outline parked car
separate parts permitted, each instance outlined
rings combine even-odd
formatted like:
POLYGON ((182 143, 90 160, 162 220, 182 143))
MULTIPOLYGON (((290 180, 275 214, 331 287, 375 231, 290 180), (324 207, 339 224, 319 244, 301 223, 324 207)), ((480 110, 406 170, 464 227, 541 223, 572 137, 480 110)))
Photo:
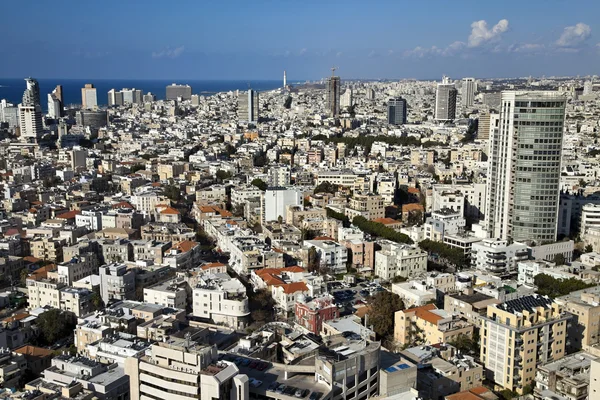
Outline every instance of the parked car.
POLYGON ((276 382, 272 382, 268 387, 267 390, 270 391, 276 391, 279 385, 279 383, 275 381, 276 382))
POLYGON ((253 361, 251 363, 250 361, 249 367, 253 369, 257 367, 258 363, 259 362, 253 361))
POLYGON ((242 364, 242 366, 247 366, 249 365, 251 361, 248 359, 243 359, 242 364))
POLYGON ((266 369, 268 366, 268 364, 264 363, 261 362, 260 364, 259 362, 256 368, 258 371, 262 371, 266 369))
POLYGON ((307 390, 305 389, 297 389, 294 395, 297 398, 302 398, 306 396, 307 394, 307 390))
POLYGON ((283 394, 285 390, 286 392, 287 386, 284 384, 282 384, 278 386, 276 390, 276 393, 281 394, 283 394))

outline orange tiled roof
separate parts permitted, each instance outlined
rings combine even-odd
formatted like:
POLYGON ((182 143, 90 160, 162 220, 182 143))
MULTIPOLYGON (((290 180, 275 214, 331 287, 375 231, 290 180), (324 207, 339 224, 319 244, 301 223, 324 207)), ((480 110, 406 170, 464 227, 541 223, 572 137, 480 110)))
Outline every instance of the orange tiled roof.
POLYGON ((210 263, 206 264, 201 267, 202 270, 207 270, 213 268, 217 268, 225 266, 226 264, 221 263, 217 262, 213 262, 215 263, 210 263))
POLYGON ((27 313, 19 313, 12 316, 6 318, 1 321, 7 323, 8 323, 22 320, 26 318, 31 314, 27 313))
POLYGON ((21 347, 14 350, 16 352, 27 356, 42 357, 50 357, 53 355, 53 351, 40 347, 29 345, 25 345, 21 347))
POLYGON ((295 273, 301 272, 305 272, 305 269, 299 266, 290 266, 288 267, 282 268, 282 271, 290 272, 295 273))
POLYGON ((177 215, 181 214, 176 210, 174 208, 168 207, 166 208, 160 212, 160 214, 177 215))
POLYGON ((22 258, 24 259, 22 260, 32 263, 37 263, 42 261, 43 260, 32 256, 26 256, 22 258))
POLYGON ((259 276, 261 276, 265 274, 280 274, 282 270, 281 268, 261 268, 263 269, 254 270, 254 273, 258 275, 259 276))
POLYGON ((274 274, 269 273, 261 276, 264 282, 267 286, 281 286, 285 284, 285 281, 284 281, 278 276, 274 274))
POLYGON ((72 210, 74 211, 70 211, 63 213, 62 213, 55 218, 59 219, 72 219, 76 218, 76 215, 80 215, 78 214, 82 213, 78 210, 72 210))
POLYGON ((122 202, 117 203, 112 206, 113 209, 122 208, 128 208, 132 209, 134 208, 129 202, 125 201, 120 201, 122 202))
POLYGON ((438 315, 431 312, 431 310, 435 310, 438 308, 433 304, 429 304, 422 306, 405 310, 405 312, 413 312, 417 317, 433 324, 437 324, 437 323, 442 317, 438 315))
POLYGON ((179 250, 183 252, 188 252, 198 245, 198 243, 194 241, 192 241, 186 240, 188 241, 183 241, 173 245, 171 249, 175 249, 179 250))
POLYGON ((422 205, 417 203, 409 203, 411 204, 406 204, 402 205, 402 212, 419 211, 424 211, 424 209, 422 205))
POLYGON ((298 292, 304 292, 309 290, 304 282, 293 282, 291 283, 281 285, 285 294, 290 294, 298 292))
POLYGON ((420 192, 420 190, 416 188, 412 187, 409 187, 408 189, 408 193, 413 194, 419 194, 420 192))

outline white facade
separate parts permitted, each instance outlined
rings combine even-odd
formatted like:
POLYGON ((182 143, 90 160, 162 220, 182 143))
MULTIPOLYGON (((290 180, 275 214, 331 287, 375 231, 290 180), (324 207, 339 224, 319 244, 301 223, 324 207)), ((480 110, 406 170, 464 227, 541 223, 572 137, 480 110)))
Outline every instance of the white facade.
POLYGON ((330 240, 306 240, 303 244, 309 248, 315 247, 320 257, 321 265, 330 269, 334 273, 346 273, 346 269, 347 255, 348 249, 340 244, 330 240))
POLYGON ((589 228, 600 228, 600 204, 591 204, 585 204, 582 208, 581 226, 580 233, 582 236, 586 233, 589 228))
POLYGON ((504 240, 485 239, 479 242, 473 243, 471 253, 472 266, 478 270, 493 273, 503 273, 516 271, 517 267, 517 262, 528 260, 528 253, 527 246, 521 243, 515 242, 511 244, 504 240))
POLYGON ((279 217, 286 218, 286 211, 288 206, 296 206, 303 207, 303 194, 301 190, 296 188, 291 187, 289 188, 268 188, 261 199, 261 218, 262 222, 277 221, 279 217))
POLYGON ((225 274, 216 274, 208 273, 198 278, 198 284, 193 290, 193 312, 194 316, 201 318, 211 319, 214 323, 226 325, 234 329, 241 329, 245 328, 248 322, 247 320, 250 313, 246 289, 238 279, 232 278, 225 274))
POLYGON ((391 280, 396 276, 405 278, 417 276, 423 274, 427 271, 427 253, 418 248, 403 244, 400 244, 385 240, 380 242, 382 249, 375 253, 375 274, 385 281, 391 280))

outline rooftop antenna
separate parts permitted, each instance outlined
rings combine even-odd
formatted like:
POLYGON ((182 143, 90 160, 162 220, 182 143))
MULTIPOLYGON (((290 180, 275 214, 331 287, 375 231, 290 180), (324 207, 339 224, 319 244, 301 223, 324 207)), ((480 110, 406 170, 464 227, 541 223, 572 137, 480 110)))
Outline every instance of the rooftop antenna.
POLYGON ((332 78, 335 74, 335 72, 338 68, 334 66, 332 66, 331 68, 332 74, 332 78))

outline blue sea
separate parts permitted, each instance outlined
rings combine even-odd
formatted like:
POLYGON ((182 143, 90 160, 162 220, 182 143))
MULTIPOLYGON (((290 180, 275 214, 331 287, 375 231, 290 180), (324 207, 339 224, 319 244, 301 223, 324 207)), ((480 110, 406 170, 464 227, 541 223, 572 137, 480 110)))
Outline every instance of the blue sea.
MULTIPOLYGON (((107 105, 108 91, 112 89, 133 88, 142 90, 144 94, 151 92, 159 99, 165 99, 166 87, 173 83, 191 85, 193 94, 206 95, 211 95, 215 93, 238 90, 247 90, 249 86, 253 89, 259 91, 267 91, 282 87, 282 80, 121 80, 117 79, 105 80, 93 79, 89 80, 71 79, 38 79, 40 90, 41 103, 43 110, 47 108, 47 94, 52 92, 56 85, 62 85, 63 91, 64 105, 81 104, 81 90, 87 82, 93 84, 97 89, 97 100, 99 105, 107 105)), ((6 79, 0 78, 0 99, 5 99, 10 102, 16 104, 20 103, 26 86, 25 79, 6 79)))

